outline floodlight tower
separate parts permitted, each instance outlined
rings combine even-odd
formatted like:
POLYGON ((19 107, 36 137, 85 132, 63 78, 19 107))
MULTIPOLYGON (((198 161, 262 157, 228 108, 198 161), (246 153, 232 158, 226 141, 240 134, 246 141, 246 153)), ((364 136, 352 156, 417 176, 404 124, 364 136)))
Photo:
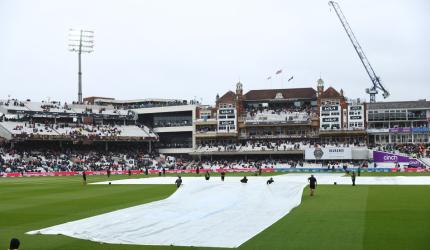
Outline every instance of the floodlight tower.
POLYGON ((89 53, 93 52, 94 42, 94 31, 79 29, 69 29, 69 51, 78 53, 78 103, 83 103, 82 94, 82 81, 81 60, 81 53, 89 53))

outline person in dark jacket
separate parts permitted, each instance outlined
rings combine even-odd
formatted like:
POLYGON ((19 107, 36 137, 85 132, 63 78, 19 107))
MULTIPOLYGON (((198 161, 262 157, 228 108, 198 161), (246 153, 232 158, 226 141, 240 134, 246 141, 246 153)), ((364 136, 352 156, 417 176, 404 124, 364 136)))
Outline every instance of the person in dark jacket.
POLYGON ((224 170, 222 170, 221 175, 221 180, 224 181, 226 173, 224 170))
POLYGON ((355 171, 353 171, 351 175, 352 185, 353 186, 355 186, 356 176, 355 171))
POLYGON ((20 245, 20 241, 18 239, 14 238, 12 238, 10 242, 9 250, 18 250, 20 245))
POLYGON ((314 196, 315 191, 317 184, 317 180, 312 174, 311 177, 308 178, 309 185, 311 192, 310 191, 310 196, 314 196))
POLYGON ((268 185, 272 184, 274 181, 272 177, 270 177, 270 178, 267 182, 268 185))
POLYGON ((83 171, 82 176, 83 180, 83 184, 86 185, 87 183, 87 179, 85 171, 83 171))
POLYGON ((210 174, 208 170, 205 174, 205 180, 207 180, 207 182, 210 178, 210 174))
POLYGON ((247 183, 248 181, 247 177, 245 176, 240 180, 242 184, 243 183, 247 183))
POLYGON ((182 183, 182 181, 181 176, 178 176, 177 180, 175 182, 178 189, 181 185, 182 183))

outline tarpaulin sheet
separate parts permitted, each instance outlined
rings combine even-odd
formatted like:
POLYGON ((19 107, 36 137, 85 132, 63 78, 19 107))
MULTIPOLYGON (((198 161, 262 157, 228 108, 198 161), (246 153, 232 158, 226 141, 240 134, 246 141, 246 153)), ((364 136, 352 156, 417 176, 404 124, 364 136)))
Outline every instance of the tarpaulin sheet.
MULTIPOLYGON (((288 182, 281 178, 275 179, 275 183, 267 186, 265 177, 250 177, 247 184, 240 183, 239 178, 231 177, 222 182, 218 178, 212 177, 210 181, 205 181, 202 177, 197 179, 193 178, 185 178, 182 186, 172 195, 166 199, 63 224, 30 232, 28 234, 60 234, 72 237, 100 242, 124 244, 153 245, 197 246, 214 247, 237 247, 268 227, 284 216, 292 209, 300 204, 303 190, 306 184, 306 179, 299 182, 288 182)), ((173 183, 176 178, 146 178, 142 181, 152 183, 158 179, 159 183, 173 183)))

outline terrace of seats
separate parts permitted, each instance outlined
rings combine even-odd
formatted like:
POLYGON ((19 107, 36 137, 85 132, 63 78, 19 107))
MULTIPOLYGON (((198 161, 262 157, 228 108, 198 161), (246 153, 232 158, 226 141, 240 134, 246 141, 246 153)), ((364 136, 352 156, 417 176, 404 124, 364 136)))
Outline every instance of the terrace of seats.
POLYGON ((21 137, 43 136, 62 137, 80 138, 81 137, 101 137, 99 138, 107 137, 130 138, 157 138, 156 134, 151 131, 146 126, 129 125, 125 126, 113 125, 77 125, 75 124, 67 126, 63 124, 47 125, 39 123, 33 123, 5 121, 6 122, 0 122, 0 126, 14 137, 18 136, 21 137))
POLYGON ((0 124, 13 135, 29 134, 50 135, 58 135, 58 132, 51 127, 47 126, 44 125, 39 123, 31 124, 20 122, 1 122, 0 124))
POLYGON ((196 150, 196 152, 245 152, 268 151, 284 151, 299 150, 303 150, 306 146, 302 143, 285 143, 267 142, 263 143, 257 142, 247 142, 244 144, 240 144, 218 145, 200 145, 196 150))
POLYGON ((0 100, 0 112, 7 114, 7 110, 24 111, 46 112, 59 113, 75 113, 77 114, 90 113, 108 115, 114 116, 117 115, 127 115, 130 111, 127 109, 117 109, 112 106, 87 105, 81 104, 71 104, 56 102, 57 101, 45 102, 21 101, 14 99, 8 100, 0 100))
MULTIPOLYGON (((247 142, 239 144, 215 145, 217 144, 205 144, 198 146, 195 152, 244 152, 275 151, 291 151, 295 150, 302 151, 308 148, 315 147, 315 145, 305 141, 301 142, 291 142, 259 141, 247 141, 247 142)), ((347 143, 342 144, 336 143, 331 144, 326 144, 318 145, 318 147, 334 148, 345 147, 367 148, 366 144, 364 143, 349 144, 347 143)))

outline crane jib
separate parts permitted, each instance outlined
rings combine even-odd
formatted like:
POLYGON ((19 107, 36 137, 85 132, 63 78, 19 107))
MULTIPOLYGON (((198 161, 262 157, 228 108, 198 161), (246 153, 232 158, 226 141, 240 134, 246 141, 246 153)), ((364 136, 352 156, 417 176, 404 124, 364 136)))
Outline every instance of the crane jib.
POLYGON ((333 1, 329 1, 329 5, 331 5, 335 11, 354 48, 356 51, 372 83, 372 87, 365 90, 370 96, 370 102, 374 102, 376 101, 375 97, 378 92, 377 89, 381 90, 384 98, 387 98, 390 94, 388 90, 384 87, 380 80, 380 77, 377 76, 359 43, 354 34, 338 3, 333 1))

